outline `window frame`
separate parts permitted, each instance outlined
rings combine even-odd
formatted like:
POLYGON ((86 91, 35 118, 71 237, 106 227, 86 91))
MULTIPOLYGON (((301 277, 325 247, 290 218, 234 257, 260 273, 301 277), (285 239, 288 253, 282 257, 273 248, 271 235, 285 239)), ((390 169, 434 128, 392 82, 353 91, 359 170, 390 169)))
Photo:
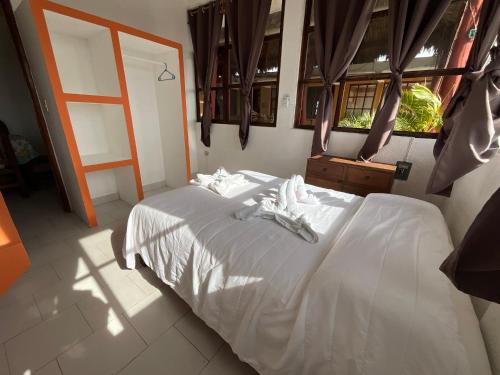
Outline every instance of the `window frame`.
MULTIPOLYGON (((302 110, 302 106, 306 99, 304 95, 304 88, 308 85, 315 84, 322 84, 321 78, 305 78, 308 41, 308 37, 310 33, 314 32, 314 26, 309 25, 312 12, 313 0, 306 0, 300 60, 295 117, 294 122, 294 128, 309 130, 314 130, 314 126, 303 124, 300 123, 302 110)), ((335 101, 334 116, 332 131, 368 134, 371 129, 366 129, 342 127, 338 126, 341 116, 345 111, 345 104, 348 98, 348 90, 346 95, 346 89, 349 85, 369 81, 381 81, 390 80, 391 76, 390 72, 386 73, 377 73, 350 75, 344 75, 335 85, 341 86, 337 96, 340 98, 335 101)), ((403 82, 439 76, 462 76, 466 71, 466 67, 460 68, 444 68, 425 70, 416 70, 403 72, 403 82)), ((436 139, 440 133, 422 132, 398 131, 394 130, 392 134, 398 136, 436 139)), ((388 16, 388 10, 382 10, 373 13, 372 18, 384 16, 388 16)), ((375 111, 383 94, 383 89, 378 99, 376 94, 372 105, 375 111)))
MULTIPOLYGON (((226 18, 224 16, 224 44, 217 47, 222 49, 225 63, 223 65, 223 81, 221 86, 212 86, 211 90, 223 90, 223 120, 212 118, 212 124, 218 124, 239 125, 241 120, 230 120, 230 93, 231 89, 240 88, 241 84, 236 84, 230 83, 231 77, 231 51, 232 46, 229 40, 229 30, 226 18)), ((281 70, 282 54, 283 28, 286 0, 282 0, 281 11, 280 32, 276 34, 272 34, 264 36, 264 41, 279 39, 279 58, 278 69, 275 80, 255 82, 252 85, 252 90, 250 94, 251 101, 253 101, 253 88, 261 86, 270 86, 276 88, 276 105, 274 109, 274 122, 254 122, 250 121, 250 126, 269 127, 277 127, 277 117, 279 101, 279 90, 281 70)), ((197 75, 195 70, 195 76, 196 114, 197 122, 202 122, 200 103, 200 93, 203 93, 203 90, 199 88, 197 75)))

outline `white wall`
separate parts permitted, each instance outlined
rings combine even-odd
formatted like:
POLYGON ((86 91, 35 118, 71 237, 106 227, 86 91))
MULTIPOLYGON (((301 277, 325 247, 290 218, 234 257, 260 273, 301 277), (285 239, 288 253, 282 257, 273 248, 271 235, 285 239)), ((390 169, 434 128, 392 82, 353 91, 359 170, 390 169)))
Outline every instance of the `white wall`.
MULTIPOLYGON (((156 80, 155 84, 156 86, 157 104, 160 123, 160 133, 161 137, 165 171, 166 182, 168 186, 175 187, 179 187, 187 184, 186 169, 185 148, 182 121, 182 107, 180 83, 179 79, 164 81, 160 82, 156 80)), ((171 51, 161 55, 163 61, 167 62, 169 70, 179 77, 179 60, 177 51, 171 51)), ((158 77, 163 70, 163 66, 156 66, 155 76, 158 77)), ((196 158, 196 153, 192 157, 196 158)))
POLYGON ((135 136, 142 182, 146 186, 160 182, 165 180, 165 173, 161 140, 159 136, 160 130, 157 101, 155 93, 155 72, 154 68, 151 64, 138 62, 124 58, 125 72, 126 78, 135 136))
POLYGON ((458 243, 463 237, 468 228, 485 203, 500 186, 500 153, 493 160, 465 176, 455 182, 450 199, 447 200, 443 210, 449 225, 452 237, 455 243, 458 243))
POLYGON ((30 141, 37 151, 41 153, 45 153, 45 146, 40 134, 32 101, 16 52, 6 21, 4 17, 4 12, 0 9, 0 114, 0 118, 8 127, 11 133, 21 135, 30 141))

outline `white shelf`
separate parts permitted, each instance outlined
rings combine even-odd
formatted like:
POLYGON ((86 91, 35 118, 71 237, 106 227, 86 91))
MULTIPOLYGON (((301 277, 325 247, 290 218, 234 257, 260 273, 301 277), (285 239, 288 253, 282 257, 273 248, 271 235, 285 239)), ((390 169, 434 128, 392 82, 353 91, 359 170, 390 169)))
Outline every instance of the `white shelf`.
POLYGON ((129 139, 122 105, 108 104, 80 103, 67 103, 68 110, 73 131, 82 163, 84 166, 115 161, 126 160, 131 158, 129 139))
POLYGON ((130 156, 124 155, 120 155, 112 153, 102 153, 98 154, 90 154, 81 156, 82 165, 85 166, 101 164, 121 161, 130 160, 130 156))

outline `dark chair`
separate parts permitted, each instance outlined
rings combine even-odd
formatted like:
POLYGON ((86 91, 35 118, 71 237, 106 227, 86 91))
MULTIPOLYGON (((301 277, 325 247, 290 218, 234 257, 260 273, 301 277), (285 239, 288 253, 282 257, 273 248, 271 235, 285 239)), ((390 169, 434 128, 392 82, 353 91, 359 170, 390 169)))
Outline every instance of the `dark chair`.
POLYGON ((28 189, 23 177, 12 146, 9 135, 9 130, 4 122, 0 121, 0 190, 4 190, 10 188, 19 188, 23 195, 28 195, 28 189))

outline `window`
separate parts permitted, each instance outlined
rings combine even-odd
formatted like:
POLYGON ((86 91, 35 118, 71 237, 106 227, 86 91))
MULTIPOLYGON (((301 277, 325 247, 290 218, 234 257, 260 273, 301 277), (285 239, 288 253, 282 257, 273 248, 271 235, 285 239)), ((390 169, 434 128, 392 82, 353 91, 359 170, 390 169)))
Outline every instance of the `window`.
MULTIPOLYGON (((403 75, 402 101, 395 127, 395 134, 404 135, 408 133, 418 136, 436 136, 442 124, 441 115, 457 87, 466 62, 475 31, 466 27, 478 18, 479 14, 473 14, 466 0, 452 0, 445 14, 425 45, 409 65, 403 75)), ((368 132, 375 112, 380 103, 383 93, 389 82, 390 72, 388 57, 388 0, 378 0, 366 33, 358 51, 352 62, 344 79, 334 85, 334 130, 345 131, 368 132)), ((313 0, 307 0, 302 45, 295 127, 309 129, 313 129, 322 86, 314 49, 314 33, 313 0)))
MULTIPOLYGON (((250 97, 252 105, 251 124, 259 126, 276 126, 279 78, 281 54, 282 24, 285 0, 273 0, 267 26, 264 40, 250 97)), ((218 123, 239 124, 240 118, 240 80, 232 48, 230 36, 226 21, 224 21, 218 52, 218 63, 211 90, 212 120, 218 123)), ((198 121, 201 121, 204 101, 203 91, 197 90, 198 121)))

